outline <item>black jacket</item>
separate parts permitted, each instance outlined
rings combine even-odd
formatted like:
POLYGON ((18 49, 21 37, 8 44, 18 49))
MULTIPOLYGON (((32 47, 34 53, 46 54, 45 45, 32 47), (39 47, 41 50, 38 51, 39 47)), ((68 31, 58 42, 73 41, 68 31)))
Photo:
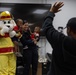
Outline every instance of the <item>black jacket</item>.
POLYGON ((23 32, 22 37, 20 39, 21 44, 22 42, 23 48, 26 46, 29 48, 27 49, 35 48, 36 46, 37 45, 33 43, 35 42, 31 39, 29 31, 25 31, 27 32, 23 32))
POLYGON ((50 11, 45 19, 44 23, 43 24, 43 30, 45 34, 47 39, 51 45, 53 49, 52 55, 52 59, 51 70, 49 70, 49 75, 76 75, 76 39, 74 39, 74 38, 70 36, 66 36, 63 34, 57 31, 54 27, 52 21, 53 23, 53 19, 55 15, 55 14, 51 12, 50 11))

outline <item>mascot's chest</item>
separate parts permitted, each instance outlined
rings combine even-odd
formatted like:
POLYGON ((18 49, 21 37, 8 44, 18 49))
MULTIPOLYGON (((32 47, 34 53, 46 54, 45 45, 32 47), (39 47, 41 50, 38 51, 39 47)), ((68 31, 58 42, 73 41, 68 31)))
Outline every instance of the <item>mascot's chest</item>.
POLYGON ((0 48, 13 47, 14 47, 14 45, 10 37, 9 38, 9 33, 5 33, 5 35, 3 36, 0 35, 0 48))
POLYGON ((13 21, 13 17, 12 14, 8 11, 4 11, 0 13, 0 53, 4 53, 2 54, 8 53, 6 54, 12 53, 14 49, 14 45, 11 39, 12 38, 16 35, 16 33, 13 29, 15 25, 16 27, 16 24, 14 20, 13 21))

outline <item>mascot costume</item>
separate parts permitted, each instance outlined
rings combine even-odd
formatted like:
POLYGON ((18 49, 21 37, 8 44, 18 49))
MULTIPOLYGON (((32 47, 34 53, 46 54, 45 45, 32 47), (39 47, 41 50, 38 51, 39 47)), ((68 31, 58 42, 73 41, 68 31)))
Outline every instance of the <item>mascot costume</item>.
POLYGON ((0 13, 0 75, 15 75, 16 69, 16 61, 15 50, 14 46, 15 48, 15 46, 12 40, 10 39, 13 38, 16 34, 17 33, 13 30, 16 25, 11 14, 7 11, 2 11, 4 12, 0 13))

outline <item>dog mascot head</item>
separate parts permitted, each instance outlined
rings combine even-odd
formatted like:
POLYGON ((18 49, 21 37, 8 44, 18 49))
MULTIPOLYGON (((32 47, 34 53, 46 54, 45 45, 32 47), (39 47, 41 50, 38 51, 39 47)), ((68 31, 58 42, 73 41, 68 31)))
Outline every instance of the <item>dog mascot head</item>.
POLYGON ((17 33, 13 30, 16 25, 14 19, 13 21, 13 16, 9 13, 11 12, 6 11, 2 11, 4 12, 0 13, 0 34, 1 36, 5 36, 5 33, 6 35, 8 32, 10 37, 14 37, 16 34, 17 33))

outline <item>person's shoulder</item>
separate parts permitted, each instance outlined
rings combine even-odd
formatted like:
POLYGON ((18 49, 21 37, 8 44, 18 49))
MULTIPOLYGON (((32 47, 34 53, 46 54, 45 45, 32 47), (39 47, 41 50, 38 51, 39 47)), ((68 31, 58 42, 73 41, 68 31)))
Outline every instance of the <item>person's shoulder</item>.
POLYGON ((66 41, 71 42, 76 41, 76 39, 70 36, 66 36, 64 40, 64 41, 68 42, 66 41))
POLYGON ((65 52, 65 55, 67 53, 72 56, 75 56, 76 58, 76 39, 72 37, 68 36, 64 39, 63 48, 63 52, 65 52))
POLYGON ((64 47, 70 47, 68 48, 72 47, 72 48, 76 47, 76 39, 70 36, 66 36, 68 37, 65 37, 64 41, 63 45, 64 43, 64 47))

